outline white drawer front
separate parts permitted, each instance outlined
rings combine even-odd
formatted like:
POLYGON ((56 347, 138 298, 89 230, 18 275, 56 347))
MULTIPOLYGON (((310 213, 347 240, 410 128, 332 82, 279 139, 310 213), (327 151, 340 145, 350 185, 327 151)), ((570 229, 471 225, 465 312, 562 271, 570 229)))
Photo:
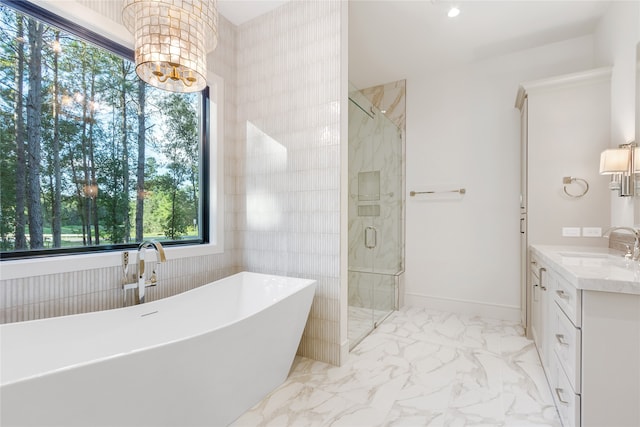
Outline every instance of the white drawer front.
POLYGON ((574 326, 557 304, 553 304, 551 315, 552 322, 550 339, 553 343, 553 349, 557 356, 562 369, 564 370, 575 393, 581 393, 581 330, 574 326))
POLYGON ((568 379, 560 366, 559 360, 554 355, 551 362, 551 377, 550 382, 552 395, 562 422, 563 427, 580 427, 581 423, 580 415, 581 407, 581 396, 574 393, 568 379))
POLYGON ((574 325, 581 328, 582 315, 581 317, 581 292, 561 277, 556 277, 556 287, 553 293, 554 299, 574 325))

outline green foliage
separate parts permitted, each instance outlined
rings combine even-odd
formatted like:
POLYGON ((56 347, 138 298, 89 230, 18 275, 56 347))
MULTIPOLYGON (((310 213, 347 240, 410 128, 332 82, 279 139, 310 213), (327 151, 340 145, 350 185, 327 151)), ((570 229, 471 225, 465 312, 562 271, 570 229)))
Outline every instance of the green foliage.
POLYGON ((13 244, 11 239, 15 226, 15 181, 13 177, 15 176, 15 155, 13 147, 15 146, 12 127, 13 121, 10 115, 3 111, 0 111, 0 152, 5 154, 0 157, 0 237, 0 250, 4 251, 13 250, 13 244))
MULTIPOLYGON (((61 246, 78 246, 95 244, 98 236, 101 244, 124 243, 134 240, 135 232, 126 224, 135 224, 136 174, 138 122, 138 80, 132 63, 63 32, 59 36, 60 50, 55 49, 56 32, 45 24, 42 54, 42 70, 41 161, 39 165, 41 194, 34 196, 40 198, 43 210, 45 246, 52 241, 55 206, 61 221, 61 246), (56 202, 55 191, 57 185, 61 190, 61 197, 56 202), (97 189, 97 196, 87 189, 97 189)), ((169 239, 178 239, 193 232, 193 219, 198 217, 199 191, 199 94, 176 94, 164 92, 148 86, 145 99, 146 147, 145 187, 140 197, 144 197, 143 236, 164 236, 169 239)), ((15 118, 15 71, 18 58, 16 51, 21 44, 29 45, 28 35, 16 40, 16 12, 0 4, 0 77, 3 82, 0 89, 0 251, 12 251, 16 219, 16 188, 15 171, 17 166, 15 118)), ((26 66, 23 84, 24 99, 30 91, 26 66)), ((29 53, 25 47, 25 62, 29 53)))

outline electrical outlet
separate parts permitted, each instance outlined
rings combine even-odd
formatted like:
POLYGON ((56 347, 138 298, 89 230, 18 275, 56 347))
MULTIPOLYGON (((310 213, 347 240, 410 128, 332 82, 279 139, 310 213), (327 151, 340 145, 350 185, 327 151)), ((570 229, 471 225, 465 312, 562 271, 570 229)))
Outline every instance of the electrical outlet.
POLYGON ((581 235, 581 231, 580 227, 563 227, 562 230, 562 236, 565 237, 580 237, 581 235))
POLYGON ((585 237, 602 237, 602 228, 600 227, 583 227, 582 230, 582 235, 585 237))

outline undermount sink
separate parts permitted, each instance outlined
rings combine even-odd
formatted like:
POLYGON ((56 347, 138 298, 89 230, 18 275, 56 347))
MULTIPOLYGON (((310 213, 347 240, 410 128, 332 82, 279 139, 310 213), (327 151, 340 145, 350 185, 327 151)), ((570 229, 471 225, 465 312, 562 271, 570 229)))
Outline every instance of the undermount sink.
POLYGON ((594 268, 605 268, 611 275, 617 268, 625 271, 638 268, 638 262, 630 259, 626 258, 621 254, 598 252, 563 251, 562 251, 557 253, 561 256, 561 263, 568 266, 574 266, 594 268))
POLYGON ((582 258, 603 259, 616 259, 621 257, 603 253, 578 252, 561 252, 559 253, 562 257, 577 258, 582 258))
POLYGON ((561 257, 561 262, 566 265, 575 266, 602 268, 602 267, 611 268, 617 267, 618 268, 628 269, 631 265, 630 260, 625 258, 622 254, 617 254, 597 252, 563 251, 558 253, 561 257))
POLYGON ((607 280, 613 277, 627 277, 630 282, 638 282, 638 278, 640 274, 640 262, 633 260, 629 257, 625 257, 624 252, 607 248, 593 247, 575 247, 567 246, 561 247, 555 246, 541 246, 538 248, 531 246, 537 251, 541 251, 542 255, 549 257, 550 262, 564 266, 573 271, 575 274, 582 275, 586 274, 589 279, 593 279, 594 275, 607 280))

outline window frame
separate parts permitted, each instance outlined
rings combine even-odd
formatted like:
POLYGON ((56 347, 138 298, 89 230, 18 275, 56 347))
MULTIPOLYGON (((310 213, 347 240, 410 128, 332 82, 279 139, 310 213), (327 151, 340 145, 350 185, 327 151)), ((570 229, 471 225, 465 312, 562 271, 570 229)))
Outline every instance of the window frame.
MULTIPOLYGON (((223 120, 224 83, 221 77, 209 71, 207 77, 209 84, 203 97, 202 141, 200 147, 203 161, 200 172, 203 189, 201 195, 202 239, 163 243, 169 259, 220 253, 224 252, 223 241, 223 140, 224 131, 223 120), (215 123, 215 133, 209 132, 215 123)), ((57 2, 53 0, 0 0, 4 4, 16 10, 33 16, 42 21, 78 36, 89 42, 126 58, 133 58, 133 39, 124 26, 76 2, 57 2)), ((120 265, 123 251, 136 254, 138 243, 114 245, 88 246, 40 251, 4 252, 1 257, 1 279, 6 279, 65 272, 120 265)))

